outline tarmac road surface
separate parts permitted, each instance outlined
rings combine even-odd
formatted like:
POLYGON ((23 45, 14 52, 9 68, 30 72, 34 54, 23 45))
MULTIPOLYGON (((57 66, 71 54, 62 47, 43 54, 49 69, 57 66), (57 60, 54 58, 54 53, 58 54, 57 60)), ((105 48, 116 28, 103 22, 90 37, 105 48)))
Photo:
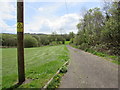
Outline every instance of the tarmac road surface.
POLYGON ((118 88, 118 65, 115 64, 103 59, 104 58, 99 57, 83 51, 78 49, 76 49, 70 46, 67 46, 70 52, 71 59, 70 64, 68 67, 68 71, 63 77, 61 81, 61 84, 59 88, 118 88))

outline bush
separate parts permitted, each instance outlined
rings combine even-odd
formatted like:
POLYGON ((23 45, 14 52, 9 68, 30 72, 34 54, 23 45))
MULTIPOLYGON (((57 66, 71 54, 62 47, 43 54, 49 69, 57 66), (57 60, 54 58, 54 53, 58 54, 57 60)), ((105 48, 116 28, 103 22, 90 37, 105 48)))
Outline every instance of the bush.
POLYGON ((38 44, 38 46, 39 46, 43 45, 41 44, 41 40, 39 35, 32 35, 32 37, 33 37, 37 40, 38 44))
POLYGON ((7 47, 12 46, 17 46, 17 39, 16 35, 8 34, 2 34, 1 43, 2 41, 2 46, 9 46, 7 47))
POLYGON ((57 89, 60 84, 60 82, 62 75, 62 74, 60 73, 56 75, 50 83, 47 88, 47 90, 54 90, 56 87, 57 89))
POLYGON ((40 38, 40 44, 43 45, 49 45, 49 43, 50 43, 47 35, 41 35, 40 38))
POLYGON ((83 44, 79 45, 79 48, 83 50, 85 50, 91 47, 86 43, 81 43, 83 44))
POLYGON ((26 48, 33 47, 37 47, 38 46, 38 42, 35 38, 30 35, 26 35, 24 41, 24 47, 26 48))
POLYGON ((67 67, 65 66, 63 66, 60 71, 60 73, 66 73, 67 71, 67 67))

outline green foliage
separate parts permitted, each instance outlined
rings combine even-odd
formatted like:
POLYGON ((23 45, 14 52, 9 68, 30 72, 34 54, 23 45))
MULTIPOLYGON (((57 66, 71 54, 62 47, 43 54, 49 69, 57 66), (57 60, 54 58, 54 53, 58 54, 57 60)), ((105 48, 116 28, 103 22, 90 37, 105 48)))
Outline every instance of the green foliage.
POLYGON ((60 73, 66 73, 67 71, 67 66, 63 66, 60 71, 60 73))
POLYGON ((67 71, 67 65, 64 66, 63 65, 60 71, 57 75, 53 77, 53 79, 50 83, 47 88, 47 90, 51 90, 52 89, 53 90, 54 87, 54 89, 59 87, 60 83, 60 81, 62 77, 67 71))
POLYGON ((40 44, 43 45, 49 45, 49 39, 47 35, 43 35, 39 36, 40 38, 40 44))
POLYGON ((16 35, 8 34, 2 34, 2 40, 1 38, 2 44, 2 46, 8 46, 8 47, 12 46, 16 46, 17 44, 17 39, 16 35))
POLYGON ((26 35, 24 41, 24 46, 25 48, 36 47, 38 46, 38 43, 36 39, 30 35, 26 35))
MULTIPOLYGON (((24 43, 25 47, 35 47, 39 46, 40 48, 40 46, 53 45, 65 44, 65 41, 69 41, 72 37, 73 40, 74 33, 60 35, 55 33, 52 33, 52 35, 40 34, 41 35, 37 34, 24 34, 25 41, 24 39, 25 45, 24 43)), ((15 34, 0 34, 0 46, 9 47, 16 47, 17 45, 17 35, 15 34)))
POLYGON ((2 34, 0 34, 0 46, 2 46, 2 34))
POLYGON ((73 38, 74 38, 75 34, 72 32, 70 32, 69 35, 70 39, 73 38))
POLYGON ((104 9, 106 13, 104 14, 105 13, 101 11, 100 8, 96 8, 90 9, 87 11, 83 17, 84 18, 79 20, 81 21, 77 24, 78 31, 79 30, 73 41, 73 44, 77 46, 79 48, 85 50, 91 49, 92 48, 97 51, 104 52, 111 55, 120 55, 120 30, 119 28, 120 24, 119 19, 120 21, 120 9, 118 9, 118 3, 116 2, 112 2, 114 3, 110 3, 110 5, 106 5, 104 8, 104 9))
POLYGON ((48 86, 47 89, 48 90, 52 90, 56 88, 58 88, 58 87, 60 84, 61 77, 64 75, 60 73, 56 75, 48 86))
POLYGON ((70 41, 65 41, 66 46, 67 45, 70 44, 70 41))
POLYGON ((32 35, 32 37, 33 37, 37 40, 38 44, 38 46, 39 46, 43 45, 41 44, 41 40, 39 35, 32 35))
POLYGON ((99 52, 95 51, 91 49, 87 49, 86 51, 98 56, 105 57, 106 55, 106 54, 99 52))
POLYGON ((120 32, 119 25, 120 27, 120 22, 116 23, 118 22, 113 18, 111 18, 106 22, 106 26, 105 24, 104 29, 101 34, 101 40, 103 43, 107 43, 107 47, 111 50, 110 52, 111 54, 120 55, 120 50, 119 52, 120 48, 120 32))
POLYGON ((114 61, 110 61, 116 64, 120 65, 120 61, 116 60, 112 60, 114 61))
POLYGON ((107 59, 113 59, 109 61, 113 62, 111 63, 115 63, 119 65, 120 65, 120 56, 114 56, 106 54, 102 52, 98 52, 92 49, 87 49, 86 52, 89 52, 93 54, 101 57, 105 57, 107 59))

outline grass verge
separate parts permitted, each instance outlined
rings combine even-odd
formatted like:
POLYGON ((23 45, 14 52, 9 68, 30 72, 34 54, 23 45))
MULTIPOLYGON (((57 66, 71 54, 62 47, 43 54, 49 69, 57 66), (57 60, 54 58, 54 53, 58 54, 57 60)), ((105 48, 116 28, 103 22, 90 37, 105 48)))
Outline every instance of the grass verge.
MULTIPOLYGON (((100 52, 90 49, 86 49, 83 51, 91 53, 100 57, 103 57, 113 63, 120 65, 120 56, 116 56, 110 55, 100 52)), ((78 47, 74 45, 70 45, 73 46, 71 47, 78 48, 78 47)))
POLYGON ((70 44, 70 41, 65 41, 66 46, 67 45, 70 44))
POLYGON ((120 65, 120 61, 118 60, 120 60, 120 56, 116 56, 110 55, 100 52, 94 51, 96 50, 86 49, 85 51, 93 54, 98 56, 103 57, 108 60, 109 58, 110 62, 120 65))
POLYGON ((58 88, 59 87, 62 76, 67 72, 67 68, 68 62, 66 64, 62 66, 58 72, 53 78, 52 80, 48 85, 46 89, 48 90, 52 90, 58 88))

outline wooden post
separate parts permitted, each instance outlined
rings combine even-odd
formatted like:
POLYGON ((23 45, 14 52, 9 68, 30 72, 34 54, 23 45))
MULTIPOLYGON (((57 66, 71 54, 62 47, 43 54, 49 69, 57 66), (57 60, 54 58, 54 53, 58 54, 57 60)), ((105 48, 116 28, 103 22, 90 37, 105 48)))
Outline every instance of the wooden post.
POLYGON ((24 4, 23 0, 17 0, 17 45, 18 59, 18 77, 19 83, 23 83, 25 80, 25 76, 24 61, 24 47, 23 43, 24 39, 24 4))

